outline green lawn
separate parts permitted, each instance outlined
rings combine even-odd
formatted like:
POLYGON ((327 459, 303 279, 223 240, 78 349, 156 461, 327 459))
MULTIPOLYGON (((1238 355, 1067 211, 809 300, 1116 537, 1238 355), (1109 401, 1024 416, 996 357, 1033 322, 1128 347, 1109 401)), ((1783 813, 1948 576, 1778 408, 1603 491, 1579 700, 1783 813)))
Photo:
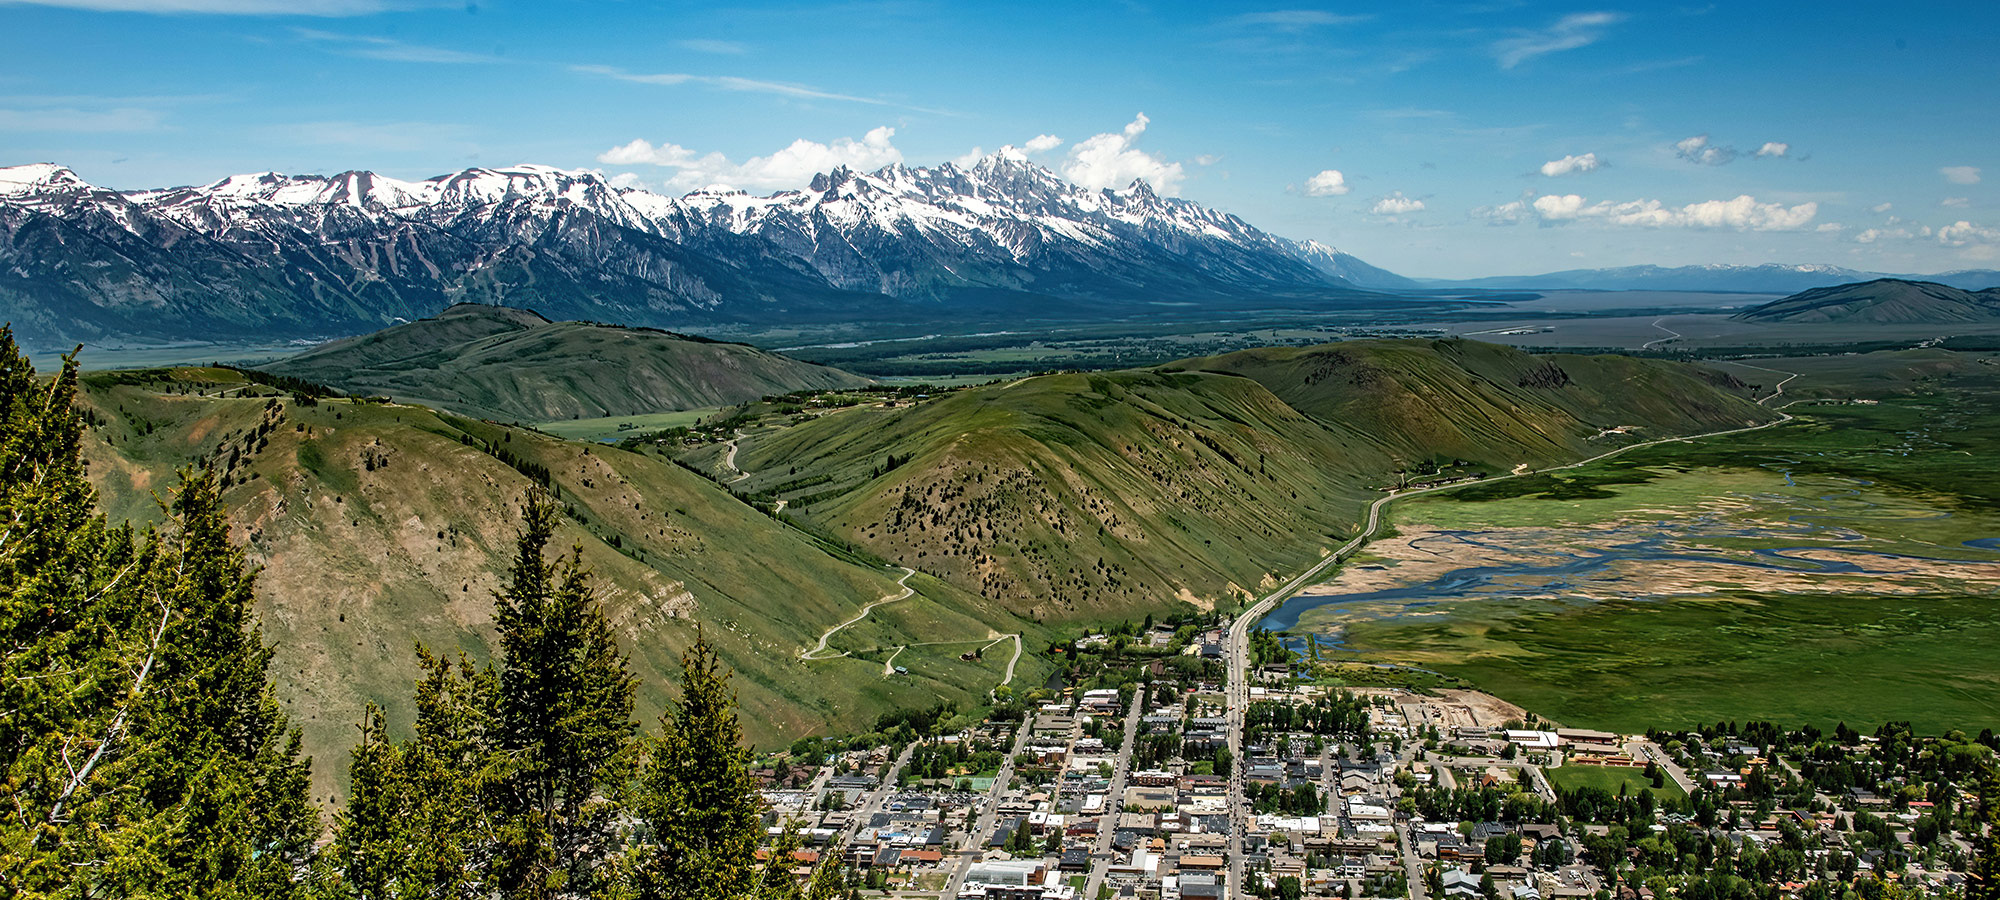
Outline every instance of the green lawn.
POLYGON ((1658 798, 1682 799, 1687 795, 1670 779, 1664 779, 1663 787, 1655 788, 1642 769, 1572 764, 1543 770, 1552 785, 1561 790, 1572 791, 1587 787, 1600 788, 1613 795, 1637 795, 1642 789, 1651 789, 1658 798))
POLYGON ((535 426, 540 431, 570 440, 611 441, 662 429, 693 426, 701 419, 716 415, 723 408, 718 407, 658 413, 555 421, 539 423, 535 426))

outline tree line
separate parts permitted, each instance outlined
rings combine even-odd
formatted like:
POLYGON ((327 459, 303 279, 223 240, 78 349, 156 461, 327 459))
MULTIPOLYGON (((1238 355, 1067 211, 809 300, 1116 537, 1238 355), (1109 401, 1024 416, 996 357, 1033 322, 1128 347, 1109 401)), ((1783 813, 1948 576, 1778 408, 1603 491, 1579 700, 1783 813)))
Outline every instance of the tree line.
POLYGON ((11 897, 400 898, 630 898, 634 900, 829 900, 849 894, 838 852, 827 853, 802 886, 793 871, 800 836, 789 825, 760 860, 765 825, 726 667, 703 637, 683 655, 680 695, 649 732, 632 720, 635 679, 596 600, 580 549, 550 551, 560 513, 547 494, 529 494, 509 578, 496 599, 499 651, 489 664, 417 649, 414 670, 415 726, 407 739, 392 739, 379 708, 368 708, 352 758, 350 798, 328 826, 309 799, 310 764, 266 677, 271 657, 251 608, 256 577, 233 542, 214 473, 183 470, 160 525, 143 530, 107 522, 85 473, 74 356, 53 379, 38 379, 7 328, 0 328, 0 668, 0 894, 11 897))

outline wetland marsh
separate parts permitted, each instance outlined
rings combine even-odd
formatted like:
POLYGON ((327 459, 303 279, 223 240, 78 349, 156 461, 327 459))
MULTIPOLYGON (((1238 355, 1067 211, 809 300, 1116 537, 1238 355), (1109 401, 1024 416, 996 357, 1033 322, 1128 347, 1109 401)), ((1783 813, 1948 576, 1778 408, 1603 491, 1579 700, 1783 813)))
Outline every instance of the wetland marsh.
POLYGON ((1478 485, 1398 502, 1388 512, 1394 530, 1372 543, 1332 579, 1289 600, 1262 623, 1304 648, 1309 635, 1321 659, 1416 666, 1460 678, 1570 725, 1622 729, 1740 719, 1822 724, 1908 720, 1927 730, 1983 727, 2000 718, 2000 481, 1983 465, 2000 443, 2000 393, 1977 385, 1872 403, 1795 407, 1796 424, 1726 439, 1648 448, 1577 470, 1478 485))

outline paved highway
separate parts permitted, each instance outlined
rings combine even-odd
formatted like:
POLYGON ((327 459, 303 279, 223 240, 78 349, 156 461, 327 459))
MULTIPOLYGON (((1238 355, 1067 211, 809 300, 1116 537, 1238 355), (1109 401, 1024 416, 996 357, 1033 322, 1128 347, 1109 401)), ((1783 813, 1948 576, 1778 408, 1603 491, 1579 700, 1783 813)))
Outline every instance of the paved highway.
POLYGON ((1145 689, 1141 688, 1135 691, 1124 725, 1124 743, 1109 786, 1105 814, 1097 837, 1093 842, 1091 874, 1078 900, 1094 900, 1112 862, 1112 843, 1128 777, 1136 738, 1136 730, 1143 713, 1145 689))

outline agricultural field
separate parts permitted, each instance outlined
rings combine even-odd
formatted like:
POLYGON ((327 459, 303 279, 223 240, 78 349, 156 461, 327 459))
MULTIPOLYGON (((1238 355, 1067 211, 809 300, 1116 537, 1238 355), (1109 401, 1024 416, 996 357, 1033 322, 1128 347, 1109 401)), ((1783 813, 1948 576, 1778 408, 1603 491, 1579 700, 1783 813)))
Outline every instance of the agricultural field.
POLYGON ((1813 371, 1790 385, 1794 396, 1875 395, 1860 402, 1811 400, 1790 406, 1794 423, 1720 439, 1649 447, 1578 469, 1493 481, 1411 499, 1391 506, 1392 533, 1373 542, 1330 582, 1310 589, 1265 620, 1269 629, 1320 634, 1323 658, 1412 665, 1459 678, 1568 725, 1628 730, 1752 718, 1792 724, 1906 720, 1927 731, 1987 727, 2000 720, 2000 675, 1980 651, 2000 636, 2000 488, 1989 465, 2000 449, 2000 395, 1985 357, 1951 355, 1753 363, 1767 372, 1813 371))

